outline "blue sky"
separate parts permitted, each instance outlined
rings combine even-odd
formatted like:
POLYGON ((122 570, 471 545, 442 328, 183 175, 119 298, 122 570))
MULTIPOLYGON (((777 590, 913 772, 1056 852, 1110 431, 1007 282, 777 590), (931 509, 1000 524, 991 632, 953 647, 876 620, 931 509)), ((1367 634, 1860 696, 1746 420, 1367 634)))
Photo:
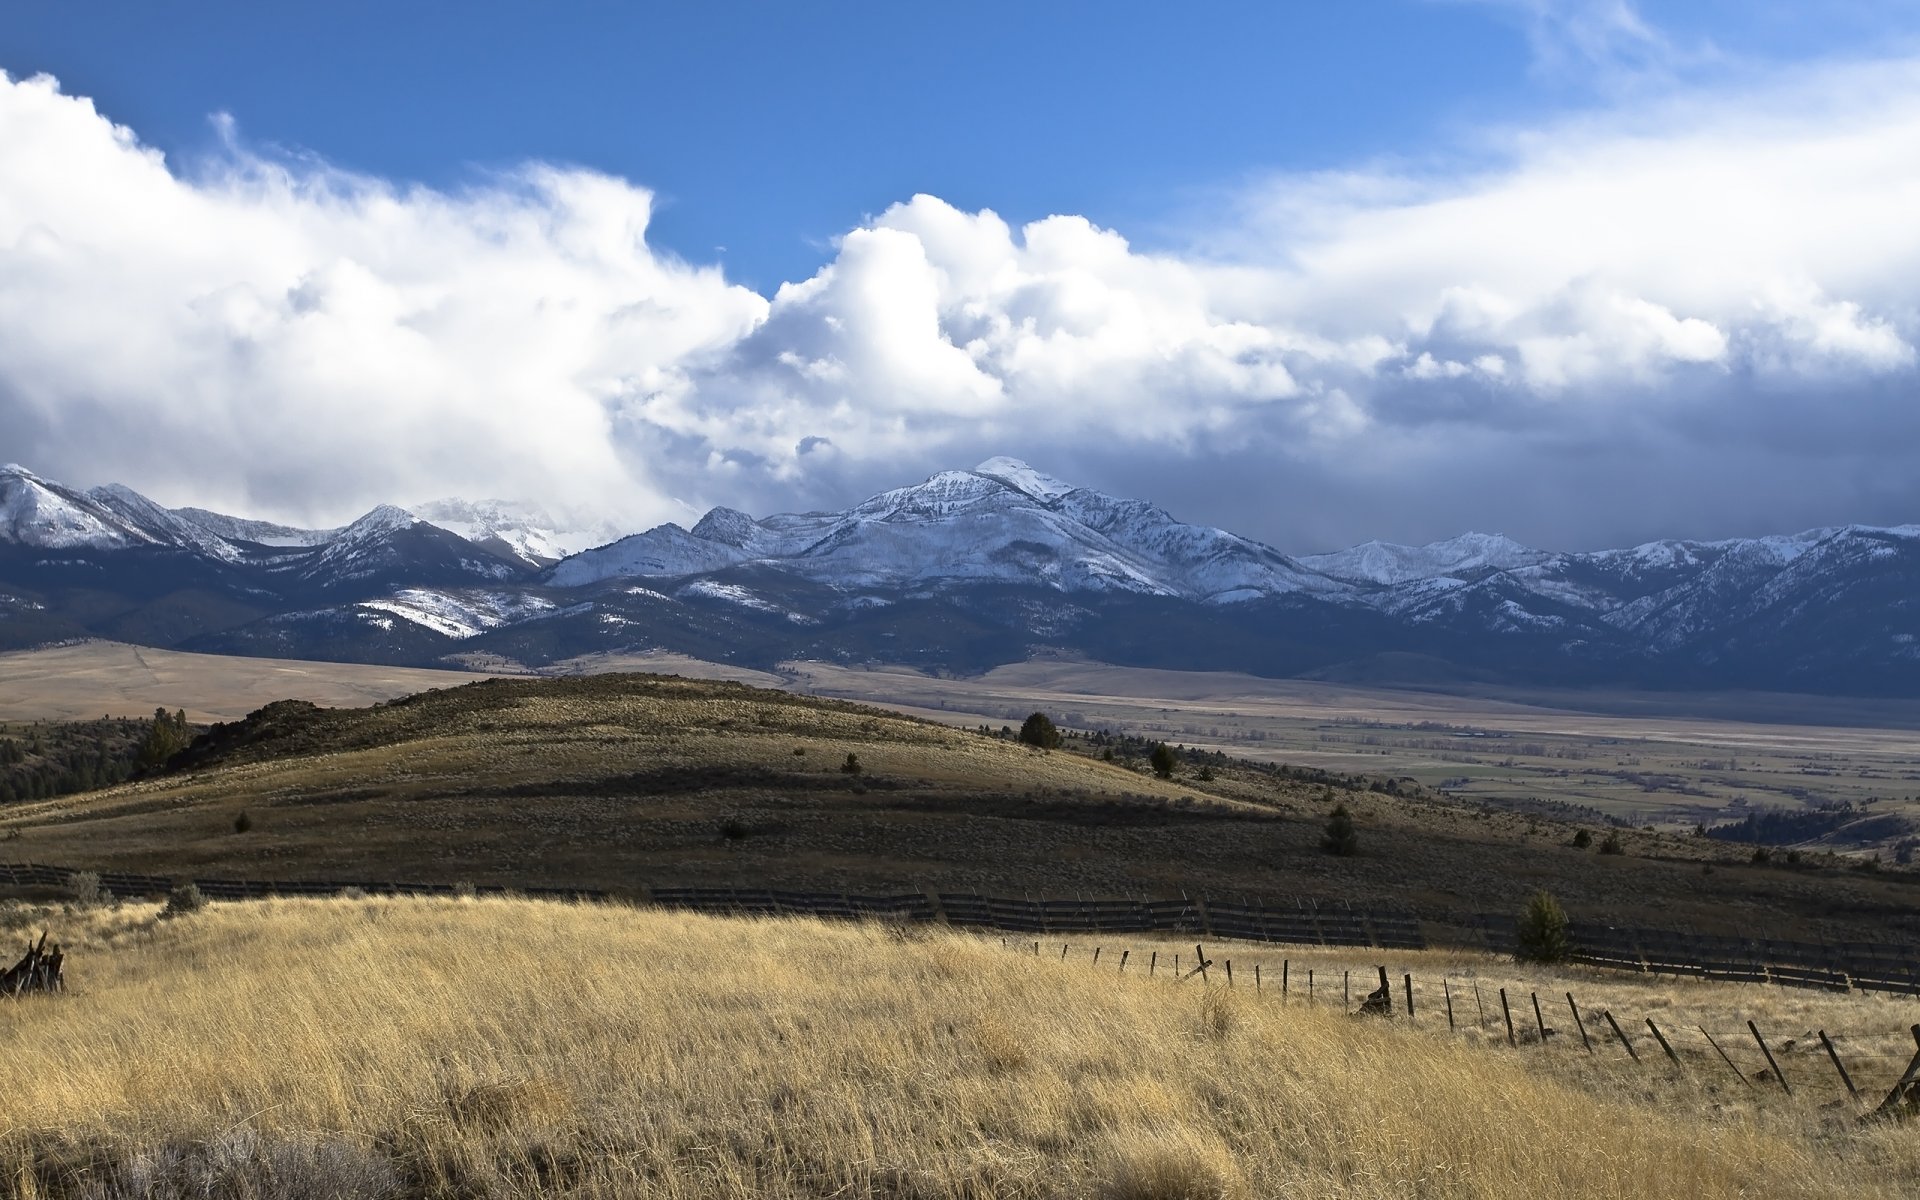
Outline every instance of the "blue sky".
POLYGON ((1917 5, 1535 0, 1364 0, 1333 4, 341 4, 59 5, 12 12, 0 34, 0 259, 0 314, 19 317, 0 352, 0 455, 87 483, 117 477, 166 497, 322 521, 376 501, 486 490, 534 496, 641 524, 724 502, 752 510, 842 503, 912 474, 1003 452, 1304 551, 1374 536, 1416 541, 1478 526, 1561 546, 1920 517, 1906 457, 1919 321, 1896 198, 1908 183, 1917 5), (119 306, 121 334, 106 341, 94 316, 119 306))
POLYGON ((1130 227, 1162 227, 1195 193, 1231 186, 1251 172, 1324 168, 1425 143, 1454 124, 1566 97, 1555 81, 1533 77, 1523 23, 1494 8, 1381 0, 1344 4, 1234 4, 1189 11, 1148 3, 997 3, 951 6, 886 3, 198 5, 192 19, 152 4, 36 6, 10 20, 6 65, 16 73, 50 72, 156 146, 187 157, 213 148, 209 113, 231 113, 249 140, 312 151, 343 167, 446 187, 469 181, 475 172, 532 159, 577 163, 637 180, 665 200, 654 237, 690 259, 726 262, 735 278, 763 289, 812 274, 840 233, 903 197, 929 191, 965 208, 990 207, 1017 222, 1063 212, 1130 227))

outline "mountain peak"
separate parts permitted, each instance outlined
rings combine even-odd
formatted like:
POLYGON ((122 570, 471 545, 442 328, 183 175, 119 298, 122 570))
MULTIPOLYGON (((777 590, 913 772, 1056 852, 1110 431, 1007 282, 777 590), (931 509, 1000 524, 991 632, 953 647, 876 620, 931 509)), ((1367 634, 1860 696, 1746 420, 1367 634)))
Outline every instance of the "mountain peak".
POLYGON ((690 531, 692 536, 744 549, 754 545, 762 531, 758 523, 747 513, 723 506, 711 509, 690 531))
POLYGON ((1076 486, 1041 472, 1019 459, 1006 456, 996 456, 987 459, 974 468, 974 473, 992 478, 1045 503, 1076 490, 1076 486))
POLYGON ((380 504, 344 528, 340 535, 340 541, 355 541, 370 537, 382 535, 424 523, 423 519, 410 511, 391 504, 380 504))

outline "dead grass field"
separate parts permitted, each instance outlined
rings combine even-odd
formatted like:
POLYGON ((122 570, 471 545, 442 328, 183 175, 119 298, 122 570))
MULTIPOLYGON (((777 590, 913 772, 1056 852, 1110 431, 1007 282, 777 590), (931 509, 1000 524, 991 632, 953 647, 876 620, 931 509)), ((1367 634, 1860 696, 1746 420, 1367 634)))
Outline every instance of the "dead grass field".
POLYGON ((367 705, 435 687, 457 686, 486 676, 476 673, 292 660, 252 659, 176 652, 109 642, 90 642, 35 651, 0 653, 0 721, 97 719, 102 716, 151 717, 156 708, 185 709, 191 722, 232 721, 275 700, 300 699, 331 707, 367 705))
MULTIPOLYGON (((1527 1048, 1531 1065, 1579 1079, 1604 1078, 1623 1088, 1676 1078, 1646 1021, 1654 1020, 1681 1060, 1681 1072, 1719 1097, 1714 1103, 1774 1103, 1781 1094, 1745 1022, 1754 1021, 1800 1102, 1843 1104, 1849 1096, 1818 1036, 1826 1031, 1861 1093, 1878 1103, 1912 1060, 1918 1048, 1911 1028, 1920 1021, 1920 997, 1702 980, 1579 967, 1526 964, 1472 950, 1446 949, 1412 952, 1359 948, 1324 948, 1206 940, 1214 981, 1224 981, 1231 962, 1236 989, 1258 989, 1261 999, 1351 1012, 1376 985, 1380 966, 1390 974, 1395 1012, 1403 1015, 1406 980, 1412 978, 1416 1028, 1478 1046, 1506 1047, 1506 1027, 1499 994, 1505 988, 1518 1046, 1527 1048), (1633 1060, 1603 1018, 1613 1013, 1641 1057, 1633 1060), (1570 993, 1578 1005, 1592 1049, 1588 1050, 1567 1000, 1570 993), (1749 1095, 1725 1059, 1760 1089, 1749 1095)), ((1038 958, 1099 979, 1118 973, 1123 950, 1128 974, 1149 967, 1155 954, 1160 975, 1193 967, 1195 938, 1130 934, 1057 937, 1040 941, 1038 958)), ((1004 935, 1008 947, 1032 956, 1032 936, 1004 935)))
POLYGON ((1920 1145, 1910 1127, 1857 1124, 1846 1111, 1697 1079, 1571 1070, 1572 1056, 1483 1045, 1215 986, 1089 975, 1085 966, 1011 954, 993 940, 865 925, 723 920, 627 909, 491 900, 332 901, 223 904, 168 922, 137 906, 56 917, 71 947, 71 994, 0 1007, 0 1168, 11 1196, 337 1196, 986 1197, 1584 1197, 1909 1196, 1920 1186, 1920 1145))
MULTIPOLYGON (((961 724, 1014 722, 1038 706, 1076 728, 1110 728, 1263 761, 1414 778, 1457 795, 1521 808, 1539 800, 1578 805, 1636 824, 1683 831, 1755 808, 1802 809, 1833 800, 1873 805, 1870 811, 1920 823, 1920 703, 1742 693, 1694 694, 1520 690, 1451 694, 1214 673, 1121 668, 1097 663, 1036 661, 1001 667, 975 678, 943 679, 905 668, 856 669, 812 662, 792 664, 793 686, 817 694, 855 698, 961 724)), ((1884 848, 1910 834, 1895 833, 1867 845, 1884 848)))

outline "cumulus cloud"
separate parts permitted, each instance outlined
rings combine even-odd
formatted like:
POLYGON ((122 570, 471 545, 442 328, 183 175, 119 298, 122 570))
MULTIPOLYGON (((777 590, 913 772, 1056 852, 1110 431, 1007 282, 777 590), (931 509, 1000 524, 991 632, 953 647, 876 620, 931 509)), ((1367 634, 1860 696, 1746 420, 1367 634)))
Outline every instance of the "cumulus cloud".
POLYGON ((1854 519, 1914 519, 1920 496, 1900 448, 1920 433, 1914 394, 1920 265, 1920 63, 1894 62, 1802 74, 1763 92, 1684 92, 1542 127, 1489 132, 1453 170, 1364 169, 1266 182, 1240 195, 1233 220, 1180 247, 1149 249, 1072 214, 1021 224, 914 195, 844 234, 819 272, 764 297, 647 245, 651 195, 636 184, 577 169, 534 164, 455 193, 406 186, 231 148, 200 170, 182 170, 48 79, 0 80, 0 454, 82 482, 117 478, 167 498, 299 519, 338 519, 375 501, 458 493, 533 497, 639 524, 722 502, 753 510, 846 502, 867 490, 1002 451, 1303 550, 1374 536, 1417 538, 1491 526, 1560 546, 1854 519))

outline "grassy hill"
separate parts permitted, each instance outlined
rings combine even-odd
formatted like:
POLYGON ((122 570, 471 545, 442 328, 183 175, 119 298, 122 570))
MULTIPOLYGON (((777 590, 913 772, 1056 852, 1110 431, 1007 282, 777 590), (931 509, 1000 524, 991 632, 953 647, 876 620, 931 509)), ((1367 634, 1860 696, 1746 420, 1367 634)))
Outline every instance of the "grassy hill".
POLYGON ((383 879, 632 889, 676 884, 786 886, 858 891, 924 889, 1056 896, 1196 892, 1274 898, 1300 895, 1409 904, 1430 916, 1515 909, 1534 887, 1549 887, 1576 913, 1635 923, 1920 941, 1911 876, 1812 866, 1750 865, 1745 848, 1627 830, 1620 856, 1572 848, 1573 824, 1453 803, 1412 785, 1285 772, 1224 760, 1190 761, 1170 780, 1156 779, 1124 742, 1115 762, 1101 761, 1090 744, 1049 752, 864 706, 733 684, 640 674, 557 679, 498 679, 353 710, 284 701, 217 730, 169 775, 89 794, 13 807, 0 814, 6 857, 106 870, 278 879, 383 879), (1320 851, 1321 827, 1333 802, 1346 802, 1359 820, 1361 854, 1341 859, 1320 851))
POLYGON ((995 939, 799 921, 718 920, 620 908, 499 900, 337 901, 236 903, 158 922, 149 906, 54 916, 70 946, 71 993, 11 1010, 0 1079, 7 1115, 0 1151, 7 1190, 16 1196, 305 1196, 1100 1197, 1122 1200, 1299 1195, 1495 1197, 1907 1196, 1920 1184, 1920 1153, 1907 1127, 1859 1124, 1818 1104, 1652 1070, 1600 1071, 1585 1055, 1470 1044, 1431 1027, 1354 1019, 1262 993, 1114 974, 1008 952, 995 939))

